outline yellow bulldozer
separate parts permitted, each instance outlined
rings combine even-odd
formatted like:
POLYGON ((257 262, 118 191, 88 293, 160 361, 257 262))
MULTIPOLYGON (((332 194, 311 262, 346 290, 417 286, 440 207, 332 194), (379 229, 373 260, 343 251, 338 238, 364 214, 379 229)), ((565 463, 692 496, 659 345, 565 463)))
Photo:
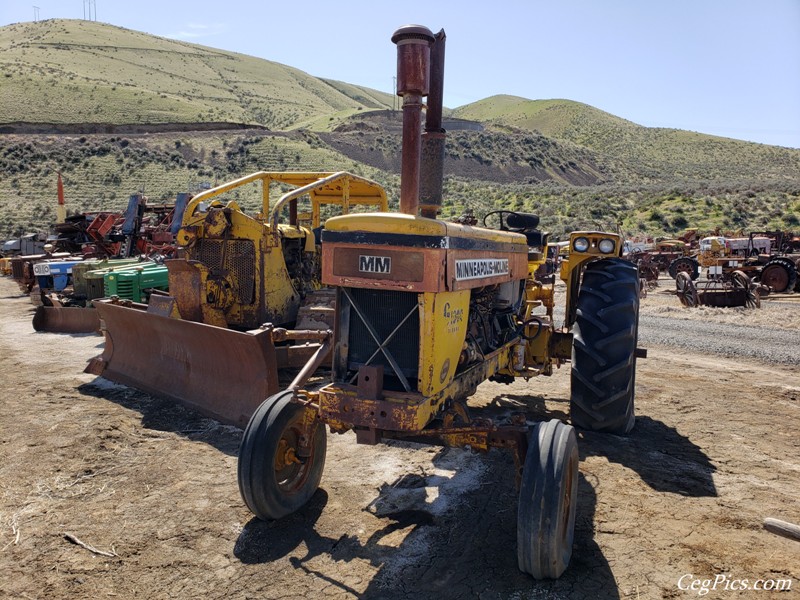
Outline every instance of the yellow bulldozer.
POLYGON ((398 94, 404 99, 400 213, 371 213, 338 216, 328 220, 322 235, 322 282, 336 289, 335 327, 322 338, 322 348, 332 349, 332 381, 322 387, 309 385, 309 376, 323 360, 324 350, 317 353, 286 389, 267 398, 255 411, 244 432, 239 454, 238 483, 244 502, 259 519, 279 519, 303 507, 320 484, 326 453, 326 427, 335 433, 354 432, 357 443, 374 444, 391 439, 469 448, 480 451, 501 447, 514 453, 519 489, 517 557, 520 569, 538 578, 556 578, 567 568, 572 550, 578 486, 578 446, 574 427, 557 420, 529 424, 525 413, 498 420, 478 415, 466 400, 486 379, 504 383, 553 373, 554 368, 571 360, 571 421, 576 427, 625 435, 634 425, 634 381, 638 349, 639 281, 636 266, 622 259, 622 241, 618 235, 593 231, 572 233, 559 276, 566 284, 566 317, 561 328, 554 323, 554 285, 544 286, 533 276, 546 259, 547 235, 537 229, 537 216, 510 211, 496 211, 497 228, 448 222, 436 218, 441 199, 444 132, 441 127, 441 95, 445 35, 420 26, 404 26, 392 36, 398 50, 398 94), (429 96, 424 135, 421 124, 422 98, 429 96))
POLYGON ((353 210, 387 210, 387 196, 380 184, 346 172, 258 172, 199 193, 188 202, 177 238, 183 257, 164 262, 168 269, 169 293, 151 295, 147 305, 111 297, 94 303, 104 327, 105 344, 103 353, 89 362, 87 372, 187 404, 221 421, 242 426, 263 399, 278 390, 278 370, 304 365, 320 347, 319 340, 332 325, 332 295, 321 290, 319 236, 324 217, 331 212, 345 214, 353 210), (244 193, 250 185, 260 186, 261 211, 252 217, 245 213, 235 199, 222 200, 236 192, 244 193), (271 206, 270 191, 284 191, 271 206), (297 209, 302 204, 308 205, 305 214, 297 209))

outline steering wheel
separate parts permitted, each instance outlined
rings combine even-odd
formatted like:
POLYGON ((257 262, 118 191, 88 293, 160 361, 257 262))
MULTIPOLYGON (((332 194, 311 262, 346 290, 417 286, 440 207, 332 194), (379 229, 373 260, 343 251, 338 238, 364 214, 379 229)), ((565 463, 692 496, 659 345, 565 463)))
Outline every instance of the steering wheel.
POLYGON ((496 228, 505 231, 510 229, 507 223, 507 215, 517 214, 512 211, 504 210, 496 210, 488 213, 483 217, 483 226, 485 227, 495 229, 487 221, 491 216, 495 215, 499 215, 499 227, 496 228))
POLYGON ((499 230, 510 231, 519 233, 536 230, 539 224, 539 217, 533 214, 504 210, 496 210, 488 213, 484 216, 483 223, 484 227, 491 228, 487 223, 487 219, 493 215, 499 215, 500 225, 499 230))

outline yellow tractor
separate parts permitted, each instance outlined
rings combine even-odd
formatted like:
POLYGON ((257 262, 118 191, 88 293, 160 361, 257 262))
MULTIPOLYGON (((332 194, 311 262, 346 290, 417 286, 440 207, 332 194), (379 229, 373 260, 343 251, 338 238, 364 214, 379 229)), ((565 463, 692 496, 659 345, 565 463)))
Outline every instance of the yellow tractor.
POLYGON ((353 209, 387 210, 386 192, 378 183, 346 172, 258 172, 197 194, 188 204, 176 238, 184 258, 168 260, 169 294, 152 294, 148 305, 111 298, 94 302, 103 324, 105 343, 103 354, 91 360, 87 372, 180 401, 224 422, 244 426, 253 410, 264 398, 278 390, 278 370, 303 365, 320 348, 319 340, 332 325, 332 295, 320 289, 319 232, 324 214, 333 211, 346 214, 353 209), (260 185, 261 212, 254 216, 247 215, 235 200, 222 201, 223 196, 245 191, 250 184, 260 185), (310 204, 309 227, 299 225, 298 202, 310 204), (285 192, 270 207, 270 190, 274 187, 285 192), (288 223, 281 222, 281 216, 288 212, 288 223))
POLYGON ((529 424, 524 414, 499 422, 472 414, 466 400, 486 379, 505 383, 553 373, 553 367, 572 360, 571 422, 582 428, 624 435, 634 426, 634 384, 637 353, 639 282, 636 266, 621 258, 622 242, 618 235, 600 232, 571 233, 569 255, 561 265, 560 278, 567 284, 565 326, 553 323, 554 286, 544 286, 532 276, 546 259, 547 236, 538 230, 537 216, 498 210, 499 228, 481 227, 438 220, 444 141, 439 121, 445 33, 434 34, 422 26, 404 26, 392 36, 398 47, 398 95, 403 97, 403 132, 400 212, 345 215, 329 219, 322 234, 323 283, 336 288, 335 328, 323 339, 322 348, 332 348, 332 382, 314 389, 306 383, 325 353, 320 350, 287 389, 266 399, 255 411, 243 435, 238 462, 238 483, 245 503, 259 519, 279 519, 299 509, 311 498, 320 483, 326 452, 326 426, 334 433, 354 432, 357 443, 372 444, 391 439, 469 448, 480 451, 503 447, 514 454, 520 493, 518 513, 518 561, 521 569, 537 578, 556 578, 564 571, 571 557, 578 486, 578 447, 574 428, 557 420, 529 424), (421 135, 421 97, 429 95, 425 134, 421 135))

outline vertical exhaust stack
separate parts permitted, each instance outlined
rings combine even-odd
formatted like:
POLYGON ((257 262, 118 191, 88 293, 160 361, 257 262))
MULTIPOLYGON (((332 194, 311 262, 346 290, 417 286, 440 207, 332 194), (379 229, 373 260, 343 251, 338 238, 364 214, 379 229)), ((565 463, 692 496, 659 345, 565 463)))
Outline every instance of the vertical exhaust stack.
POLYGON ((446 133, 442 124, 444 68, 446 35, 443 29, 435 35, 435 41, 431 49, 430 84, 427 106, 425 132, 422 138, 422 156, 420 190, 420 206, 422 217, 435 218, 440 211, 442 203, 443 175, 445 152, 445 141, 446 133))
POLYGON ((403 98, 403 130, 400 205, 400 211, 405 214, 417 215, 419 204, 421 148, 422 144, 421 125, 422 98, 429 93, 431 45, 435 42, 434 35, 427 27, 416 25, 407 25, 396 30, 391 39, 397 46, 397 94, 403 98))

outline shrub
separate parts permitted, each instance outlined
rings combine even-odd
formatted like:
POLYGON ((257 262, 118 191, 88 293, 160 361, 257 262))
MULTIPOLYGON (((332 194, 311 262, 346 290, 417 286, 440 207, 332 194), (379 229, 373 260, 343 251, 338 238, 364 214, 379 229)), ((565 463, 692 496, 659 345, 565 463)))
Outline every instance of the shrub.
POLYGON ((679 215, 672 220, 672 227, 676 230, 684 229, 688 227, 688 221, 683 215, 679 215))

